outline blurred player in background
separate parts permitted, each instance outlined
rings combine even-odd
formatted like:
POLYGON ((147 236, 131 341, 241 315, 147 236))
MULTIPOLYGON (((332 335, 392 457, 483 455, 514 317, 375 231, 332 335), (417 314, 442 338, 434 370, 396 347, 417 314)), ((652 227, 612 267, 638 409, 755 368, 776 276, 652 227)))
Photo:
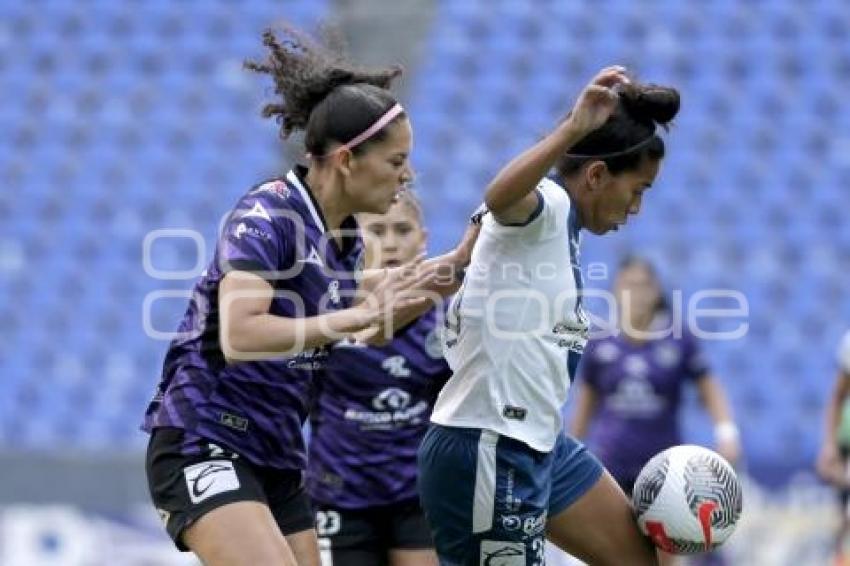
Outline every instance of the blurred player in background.
MULTIPOLYGON (((374 347, 340 342, 331 351, 326 374, 316 381, 317 399, 311 414, 312 433, 308 457, 307 487, 317 509, 317 527, 324 566, 437 566, 437 560, 429 529, 418 500, 416 454, 438 392, 450 375, 450 370, 443 357, 437 332, 443 320, 441 307, 435 307, 401 330, 388 345, 374 347)), ((407 189, 386 215, 362 214, 357 217, 367 244, 367 267, 394 267, 410 262, 425 249, 426 231, 422 224, 421 208, 414 194, 407 189)))
POLYGON ((846 332, 838 349, 838 372, 833 390, 827 405, 825 426, 823 442, 817 464, 819 473, 838 488, 841 502, 841 518, 835 545, 835 565, 840 566, 850 566, 850 553, 846 552, 844 547, 850 530, 850 332, 846 332))
MULTIPOLYGON (((681 443, 679 417, 684 387, 696 386, 701 401, 715 425, 716 450, 734 465, 740 454, 738 430, 733 420, 728 402, 720 384, 711 374, 694 337, 684 327, 679 338, 653 266, 645 260, 630 257, 621 264, 614 286, 618 309, 618 332, 611 336, 589 342, 581 362, 571 434, 580 439, 585 437, 590 429, 588 444, 629 497, 639 473, 648 460, 663 450, 681 443)), ((674 563, 668 555, 663 562, 674 563)))
POLYGON ((666 148, 655 130, 673 119, 679 110, 679 96, 675 89, 632 83, 621 66, 602 70, 583 90, 570 114, 553 132, 509 163, 488 186, 484 202, 491 213, 486 216, 463 287, 453 299, 444 336, 444 352, 454 373, 437 400, 430 427, 420 448, 420 493, 442 563, 454 565, 504 564, 543 565, 546 537, 563 550, 592 565, 640 566, 658 563, 654 547, 638 530, 629 501, 613 479, 580 443, 564 434, 560 412, 587 338, 588 324, 581 302, 582 277, 579 260, 579 229, 601 234, 615 230, 640 210, 641 198, 656 178, 666 148), (554 167, 557 173, 553 179, 545 178, 554 167))
POLYGON ((385 213, 412 176, 408 160, 413 136, 404 110, 387 89, 400 70, 359 71, 289 27, 282 42, 270 31, 263 35, 269 58, 261 63, 247 63, 249 69, 272 76, 280 101, 266 106, 263 114, 280 122, 283 136, 303 129, 306 148, 311 155, 309 167, 296 167, 282 178, 260 184, 241 197, 225 223, 211 264, 195 287, 193 297, 165 360, 162 379, 145 416, 144 429, 151 432, 146 464, 151 496, 178 548, 195 552, 205 565, 318 565, 319 559, 313 514, 301 477, 306 464, 302 428, 310 402, 310 385, 315 372, 323 370, 331 343, 351 335, 367 337, 383 334, 384 327, 415 318, 431 305, 430 300, 400 296, 412 287, 451 294, 457 287, 453 278, 434 279, 431 268, 454 274, 468 261, 457 251, 419 266, 415 277, 402 268, 361 272, 363 252, 354 212, 385 213), (369 296, 356 302, 355 290, 369 296))

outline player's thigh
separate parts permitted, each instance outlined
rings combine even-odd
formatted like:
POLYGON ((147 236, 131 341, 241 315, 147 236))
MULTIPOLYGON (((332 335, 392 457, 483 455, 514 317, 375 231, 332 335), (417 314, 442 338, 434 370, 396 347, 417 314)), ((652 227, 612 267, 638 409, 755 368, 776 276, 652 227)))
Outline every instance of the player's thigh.
POLYGON ((309 529, 303 531, 291 534, 285 535, 285 540, 294 555, 298 566, 321 566, 318 544, 318 541, 315 529, 309 529))
POLYGON ((213 509, 202 516, 184 531, 182 537, 183 543, 199 557, 205 566, 294 566, 298 564, 267 506, 262 503, 250 501, 239 501, 213 509))
POLYGON ((439 566, 439 562, 436 553, 433 549, 391 549, 389 554, 390 560, 390 566, 439 566))
POLYGON ((547 538, 561 549, 593 566, 621 566, 625 564, 632 566, 656 566, 658 562, 655 549, 651 542, 640 533, 629 502, 624 493, 606 470, 588 491, 568 507, 547 519, 547 538))

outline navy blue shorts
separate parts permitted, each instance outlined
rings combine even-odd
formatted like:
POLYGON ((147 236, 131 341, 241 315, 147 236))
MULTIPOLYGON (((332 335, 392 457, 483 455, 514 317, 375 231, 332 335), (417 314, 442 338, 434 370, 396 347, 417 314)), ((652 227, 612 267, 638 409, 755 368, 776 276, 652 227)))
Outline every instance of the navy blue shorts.
POLYGON ((559 437, 553 450, 547 453, 535 451, 522 442, 487 430, 431 425, 419 449, 419 489, 423 507, 431 528, 442 566, 498 565, 503 566, 534 566, 544 564, 546 520, 567 508, 588 491, 600 478, 604 467, 580 442, 564 435, 559 437))

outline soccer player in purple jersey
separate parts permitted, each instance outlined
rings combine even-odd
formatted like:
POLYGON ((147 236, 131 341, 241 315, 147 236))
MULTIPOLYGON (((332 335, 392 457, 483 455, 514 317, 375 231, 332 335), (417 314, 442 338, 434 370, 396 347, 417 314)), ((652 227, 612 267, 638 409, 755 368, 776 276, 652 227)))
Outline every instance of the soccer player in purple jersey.
MULTIPOLYGON (((341 342, 332 348, 325 375, 316 381, 317 397, 310 416, 312 428, 308 457, 307 488, 317 509, 317 527, 324 566, 437 566, 437 559, 428 527, 418 501, 416 452, 427 427, 434 399, 451 372, 443 357, 437 332, 443 318, 438 306, 401 330, 388 345, 377 347, 359 346, 341 342)), ((367 266, 392 267, 408 263, 425 249, 426 237, 419 204, 411 191, 404 191, 386 215, 362 214, 357 218, 367 238, 367 266)))
MULTIPOLYGON (((699 349, 698 341, 684 328, 679 338, 673 324, 653 266, 644 260, 632 256, 624 260, 617 274, 614 289, 618 307, 618 331, 615 335, 588 342, 580 367, 576 407, 571 433, 578 438, 588 437, 588 444, 626 493, 630 495, 639 473, 648 460, 660 451, 681 443, 679 415, 684 387, 695 386, 701 401, 715 423, 716 450, 733 464, 738 459, 740 450, 737 430, 722 386, 712 375, 699 349)), ((672 564, 672 557, 664 556, 661 564, 672 564)))
POLYGON ((272 76, 280 101, 266 106, 263 115, 277 119, 285 136, 303 129, 310 167, 295 167, 283 177, 257 185, 240 198, 224 224, 212 262, 195 287, 193 296, 165 359, 161 382, 146 412, 143 428, 151 434, 145 466, 152 498, 177 548, 193 551, 206 565, 319 565, 313 514, 301 478, 306 462, 302 428, 310 402, 312 376, 324 368, 331 344, 355 334, 360 339, 378 338, 427 311, 432 302, 421 293, 449 295, 457 289, 456 274, 468 261, 466 247, 423 263, 388 270, 362 271, 363 251, 354 212, 385 213, 410 178, 411 126, 403 109, 387 89, 400 70, 369 71, 355 68, 296 30, 287 27, 282 42, 269 30, 263 37, 269 53, 265 62, 245 64, 249 69, 272 76))

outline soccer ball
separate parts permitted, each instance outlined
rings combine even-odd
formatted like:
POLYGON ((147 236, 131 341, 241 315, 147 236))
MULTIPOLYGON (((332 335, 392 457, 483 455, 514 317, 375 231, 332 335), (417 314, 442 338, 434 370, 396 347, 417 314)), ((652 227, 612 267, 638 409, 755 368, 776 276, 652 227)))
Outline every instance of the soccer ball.
POLYGON ((732 467, 720 456, 711 450, 699 446, 683 445, 670 448, 654 456, 643 468, 634 485, 632 499, 639 527, 661 550, 676 554, 691 554, 710 550, 722 544, 734 531, 742 511, 742 492, 741 485, 732 467))

